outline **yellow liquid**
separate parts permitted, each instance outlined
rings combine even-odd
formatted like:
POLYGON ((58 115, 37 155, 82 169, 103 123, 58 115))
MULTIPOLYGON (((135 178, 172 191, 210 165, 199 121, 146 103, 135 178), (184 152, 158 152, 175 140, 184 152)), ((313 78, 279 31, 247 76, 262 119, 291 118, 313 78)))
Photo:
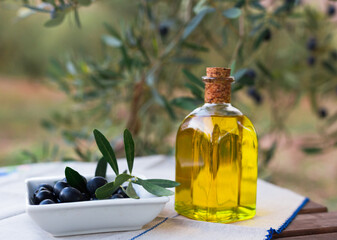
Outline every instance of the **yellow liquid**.
POLYGON ((248 118, 244 116, 197 116, 192 114, 185 119, 178 131, 176 145, 176 181, 182 184, 176 188, 175 203, 175 208, 178 213, 187 217, 198 220, 205 221, 225 223, 238 221, 248 219, 254 217, 256 206, 257 164, 257 139, 254 127, 248 118))

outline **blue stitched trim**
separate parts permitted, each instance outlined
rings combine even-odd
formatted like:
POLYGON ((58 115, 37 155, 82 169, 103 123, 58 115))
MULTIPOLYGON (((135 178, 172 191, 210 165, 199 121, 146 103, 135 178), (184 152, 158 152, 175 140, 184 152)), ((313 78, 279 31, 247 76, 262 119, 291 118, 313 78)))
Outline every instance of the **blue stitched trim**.
POLYGON ((6 176, 10 174, 15 172, 16 170, 16 168, 14 167, 5 167, 4 169, 3 167, 1 171, 0 169, 0 177, 6 176))
POLYGON ((273 238, 272 237, 274 233, 279 234, 288 226, 297 215, 298 213, 304 206, 309 200, 309 198, 305 198, 302 203, 290 217, 283 223, 281 227, 276 230, 277 229, 270 228, 268 231, 267 229, 268 233, 266 236, 265 240, 269 240, 273 238))
POLYGON ((166 218, 157 224, 143 232, 138 235, 137 235, 134 237, 129 240, 133 240, 143 235, 152 230, 163 223, 168 220, 168 217, 166 217, 166 218))

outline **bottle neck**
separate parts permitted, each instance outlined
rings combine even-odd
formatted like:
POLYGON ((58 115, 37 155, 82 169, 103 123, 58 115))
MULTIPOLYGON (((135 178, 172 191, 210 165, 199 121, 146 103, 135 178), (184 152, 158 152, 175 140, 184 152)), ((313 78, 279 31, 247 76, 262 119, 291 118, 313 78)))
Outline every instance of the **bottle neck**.
POLYGON ((204 99, 205 103, 230 103, 231 101, 231 82, 233 81, 228 81, 213 79, 210 81, 204 78, 205 86, 205 94, 204 99))

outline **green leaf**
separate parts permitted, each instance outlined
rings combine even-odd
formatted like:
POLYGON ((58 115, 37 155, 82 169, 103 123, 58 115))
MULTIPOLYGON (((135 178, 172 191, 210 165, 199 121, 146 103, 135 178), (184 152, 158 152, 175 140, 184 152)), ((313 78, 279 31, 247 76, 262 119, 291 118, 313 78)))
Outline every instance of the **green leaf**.
POLYGON ((204 88, 204 84, 202 80, 201 79, 197 77, 188 70, 187 69, 183 69, 182 71, 187 78, 193 83, 201 87, 202 88, 204 88))
POLYGON ((113 36, 118 39, 122 39, 121 38, 117 30, 115 29, 109 24, 105 22, 104 24, 103 24, 107 31, 113 36))
POLYGON ((86 185, 86 183, 83 176, 78 173, 78 172, 73 169, 69 167, 66 167, 65 170, 65 176, 69 185, 81 191, 82 192, 87 192, 86 185))
POLYGON ((322 66, 329 72, 334 75, 336 75, 337 72, 333 65, 329 62, 329 61, 326 60, 322 61, 322 66))
POLYGON ((229 19, 233 19, 238 18, 241 14, 242 13, 240 9, 235 7, 233 8, 228 9, 222 12, 223 16, 229 19))
POLYGON ((265 29, 261 32, 260 33, 254 43, 254 46, 253 46, 255 50, 258 49, 261 44, 264 40, 267 35, 268 35, 270 30, 267 28, 265 29))
POLYGON ((185 83, 184 86, 190 89, 193 95, 198 99, 203 99, 203 91, 198 87, 193 84, 187 83, 185 83))
POLYGON ((175 57, 177 58, 172 58, 172 61, 176 63, 185 64, 199 64, 203 62, 200 58, 190 57, 175 57))
POLYGON ((193 98, 185 97, 179 97, 181 98, 176 98, 171 101, 171 104, 183 109, 188 110, 193 110, 198 106, 202 104, 202 101, 193 98))
POLYGON ((171 188, 176 187, 180 185, 180 183, 174 181, 163 179, 147 179, 143 181, 146 181, 159 186, 165 188, 171 188))
POLYGON ((34 11, 46 13, 50 13, 50 10, 49 10, 42 8, 31 6, 27 4, 24 4, 23 7, 30 9, 34 11))
POLYGON ((169 115, 171 119, 175 120, 177 118, 175 113, 173 109, 166 98, 167 97, 161 96, 163 100, 164 104, 164 106, 169 115))
POLYGON ((55 18, 53 18, 49 20, 46 22, 45 22, 44 26, 47 27, 54 27, 59 25, 64 21, 65 17, 65 13, 63 12, 57 12, 55 18))
POLYGON ((185 47, 195 51, 204 52, 208 52, 209 50, 210 49, 201 45, 198 45, 193 43, 187 42, 186 41, 182 43, 182 47, 185 47))
POLYGON ((249 34, 251 36, 255 35, 256 33, 262 29, 263 26, 264 28, 264 22, 257 24, 251 31, 249 34))
POLYGON ((232 60, 234 61, 232 62, 230 68, 232 72, 235 72, 236 68, 236 60, 232 60))
POLYGON ((265 7, 262 5, 261 5, 259 1, 254 1, 250 3, 251 7, 256 8, 254 9, 265 11, 265 7))
POLYGON ((215 9, 213 8, 206 8, 201 11, 189 22, 184 30, 183 34, 182 35, 182 39, 185 40, 195 29, 200 23, 207 14, 215 11, 215 9))
POLYGON ((85 6, 89 6, 91 4, 91 0, 77 0, 80 5, 85 6))
POLYGON ((176 119, 176 117, 175 113, 173 109, 170 105, 166 98, 157 91, 156 88, 152 87, 151 89, 153 96, 154 100, 161 106, 164 107, 171 118, 172 119, 176 119))
MULTIPOLYGON (((139 199, 139 197, 136 192, 134 188, 133 187, 132 182, 129 182, 128 186, 125 192, 127 195, 128 196, 131 198, 135 199, 139 199)), ((124 188, 122 188, 123 190, 124 192, 124 188)))
POLYGON ((273 75, 262 62, 258 61, 257 62, 256 64, 259 69, 263 74, 267 76, 271 79, 275 78, 274 77, 273 75))
POLYGON ((260 70, 260 71, 270 78, 271 79, 275 78, 274 77, 273 75, 262 62, 258 61, 257 62, 256 64, 257 66, 260 70))
POLYGON ((81 28, 81 24, 79 15, 78 10, 76 7, 74 10, 74 16, 76 24, 78 28, 81 28))
POLYGON ((114 47, 118 48, 122 46, 122 42, 117 38, 112 36, 107 35, 103 35, 101 38, 102 40, 107 46, 114 47))
POLYGON ((318 147, 304 147, 303 146, 302 151, 308 154, 316 154, 321 153, 323 149, 318 147))
POLYGON ((138 184, 144 187, 144 189, 148 191, 148 192, 153 194, 157 196, 169 196, 174 194, 174 192, 172 191, 159 186, 147 181, 148 180, 143 180, 139 178, 134 183, 138 184))
POLYGON ((132 176, 127 174, 122 173, 116 177, 115 181, 113 182, 108 183, 99 188, 95 191, 95 194, 98 199, 105 199, 109 197, 125 182, 132 178, 132 176))
POLYGON ((119 173, 118 166, 116 157, 114 152, 109 142, 106 138, 101 132, 96 129, 93 131, 96 143, 105 160, 107 161, 117 176, 119 173))
POLYGON ((95 176, 100 176, 105 178, 106 176, 107 166, 107 162, 104 158, 105 157, 100 158, 97 164, 95 172, 95 176))
POLYGON ((271 148, 267 150, 265 154, 265 158, 264 161, 266 165, 268 164, 274 155, 275 153, 275 151, 277 147, 277 143, 278 142, 274 141, 271 147, 269 147, 271 148))
POLYGON ((235 79, 235 81, 239 81, 246 73, 247 69, 243 68, 245 69, 241 69, 239 70, 234 74, 233 75, 235 79))
POLYGON ((130 173, 131 175, 133 167, 134 161, 134 142, 132 136, 132 135, 128 129, 125 129, 124 132, 124 143, 125 151, 128 167, 130 173))

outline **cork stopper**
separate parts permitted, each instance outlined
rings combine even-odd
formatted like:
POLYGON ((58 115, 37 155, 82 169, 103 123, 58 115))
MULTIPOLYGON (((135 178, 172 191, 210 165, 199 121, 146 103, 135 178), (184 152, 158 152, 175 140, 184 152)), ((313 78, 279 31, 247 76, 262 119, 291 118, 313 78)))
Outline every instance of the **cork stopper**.
POLYGON ((205 103, 230 103, 231 97, 231 84, 234 80, 234 78, 230 76, 230 72, 231 70, 230 68, 214 67, 208 67, 207 69, 206 67, 206 72, 207 76, 203 77, 203 81, 205 82, 205 103))
POLYGON ((206 70, 207 77, 214 78, 225 78, 230 77, 230 75, 231 69, 227 68, 217 67, 207 67, 206 70))

